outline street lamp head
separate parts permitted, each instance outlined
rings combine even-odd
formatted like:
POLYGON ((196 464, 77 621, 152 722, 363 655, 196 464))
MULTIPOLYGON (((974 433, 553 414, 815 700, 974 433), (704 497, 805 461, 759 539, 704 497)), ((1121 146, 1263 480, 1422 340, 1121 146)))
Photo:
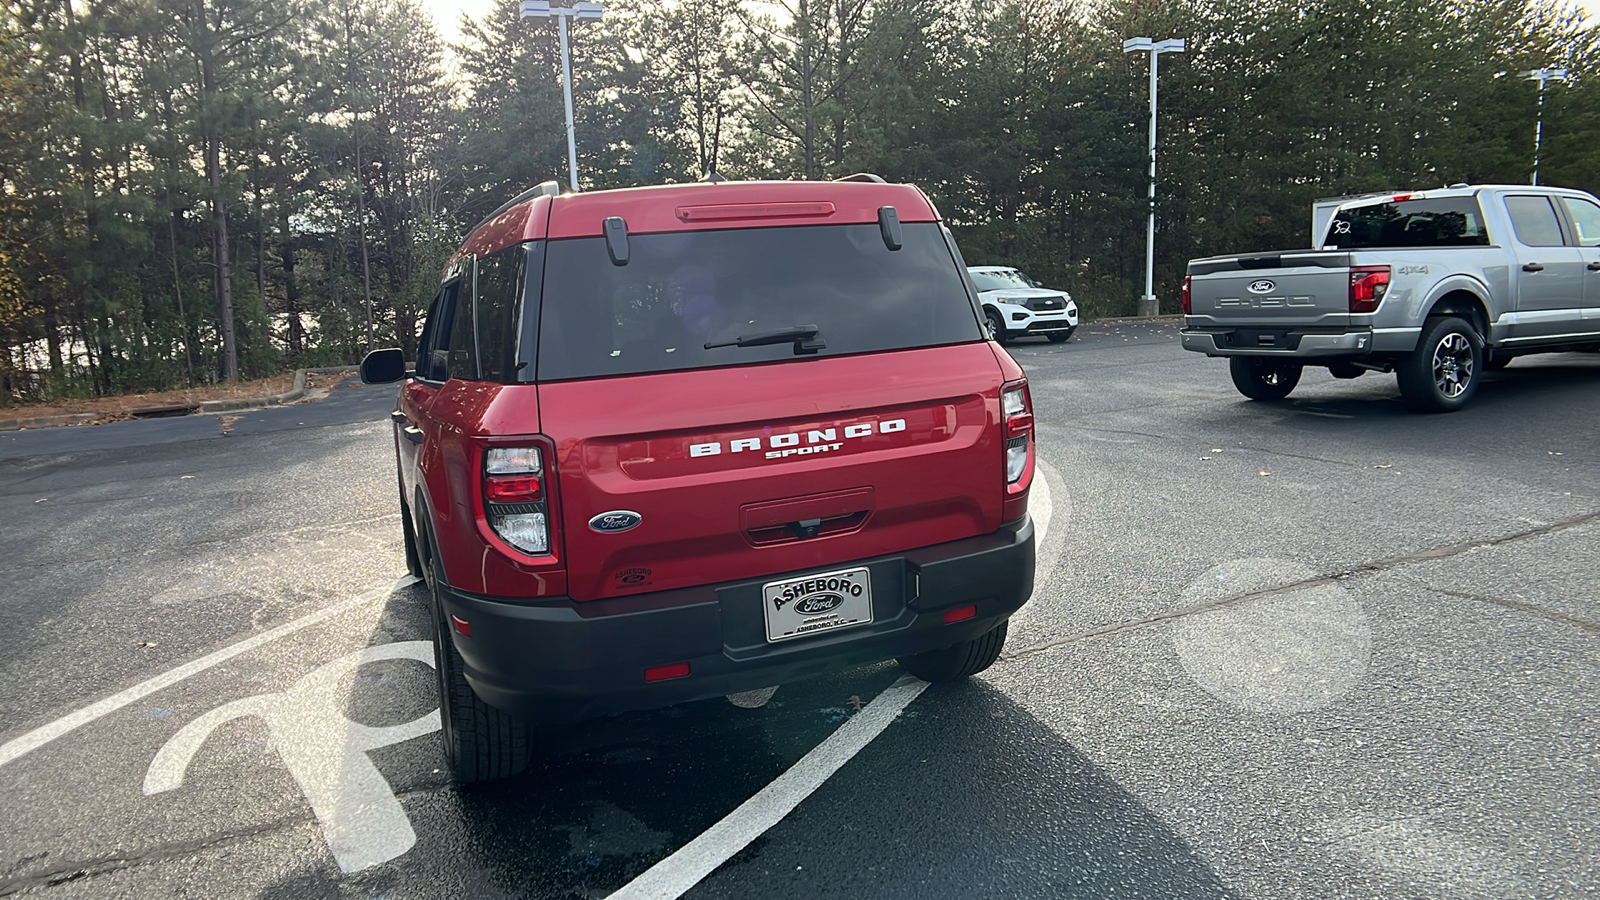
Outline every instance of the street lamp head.
POLYGON ((562 18, 572 17, 579 19, 600 19, 602 15, 602 5, 597 2, 578 2, 569 7, 551 7, 549 0, 523 0, 520 7, 520 17, 525 18, 535 17, 544 18, 555 16, 562 18))
POLYGON ((1545 68, 1526 70, 1518 73, 1519 77, 1527 80, 1546 81, 1567 81, 1569 77, 1569 70, 1562 68, 1545 68))
POLYGON ((1126 40, 1123 44, 1123 53, 1147 51, 1153 53, 1172 52, 1185 52, 1185 39, 1169 39, 1158 42, 1149 37, 1136 37, 1126 40))

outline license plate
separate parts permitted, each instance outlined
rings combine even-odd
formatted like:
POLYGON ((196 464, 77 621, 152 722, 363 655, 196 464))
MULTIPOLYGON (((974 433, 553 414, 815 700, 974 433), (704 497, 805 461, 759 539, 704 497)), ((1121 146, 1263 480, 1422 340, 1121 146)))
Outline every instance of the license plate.
POLYGON ((870 578, 868 568, 862 567, 771 582, 762 586, 763 605, 769 642, 776 642, 872 622, 870 578))

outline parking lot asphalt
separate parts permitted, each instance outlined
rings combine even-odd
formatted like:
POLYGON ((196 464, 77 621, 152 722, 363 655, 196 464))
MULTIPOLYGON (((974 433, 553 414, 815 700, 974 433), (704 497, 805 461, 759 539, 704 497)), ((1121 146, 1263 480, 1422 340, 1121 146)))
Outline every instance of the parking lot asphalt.
MULTIPOLYGON (((927 688, 772 826, 735 844, 684 897, 1580 897, 1600 887, 1600 354, 1527 357, 1488 377, 1474 405, 1452 416, 1407 412, 1390 376, 1338 381, 1312 369, 1287 402, 1256 404, 1235 394, 1223 363, 1181 351, 1172 325, 1085 325, 1071 343, 1017 342, 1010 349, 1030 374, 1051 511, 1033 600, 1016 617, 1003 659, 967 684, 927 688)), ((394 390, 344 384, 323 402, 241 413, 0 434, 0 626, 10 638, 0 673, 0 897, 640 897, 640 875, 667 870, 868 717, 902 674, 891 663, 782 687, 759 709, 712 701, 604 720, 546 736, 530 773, 507 783, 458 790, 443 777, 422 591, 403 576, 388 412, 394 390)))

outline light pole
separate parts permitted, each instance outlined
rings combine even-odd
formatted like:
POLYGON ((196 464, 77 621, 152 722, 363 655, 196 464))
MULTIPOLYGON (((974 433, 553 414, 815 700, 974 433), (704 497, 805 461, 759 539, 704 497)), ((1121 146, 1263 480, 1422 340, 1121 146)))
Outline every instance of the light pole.
POLYGON ((1148 216, 1145 295, 1140 298, 1137 312, 1141 316, 1152 316, 1158 313, 1159 305, 1153 289, 1154 235, 1155 225, 1157 77, 1159 55, 1164 52, 1185 52, 1185 39, 1170 39, 1157 42, 1148 37, 1136 37, 1123 42, 1123 52, 1150 52, 1150 98, 1148 216))
POLYGON ((1542 112, 1544 101, 1546 82, 1551 81, 1568 81, 1569 71, 1564 69, 1546 67, 1532 70, 1526 70, 1519 73, 1519 77, 1527 80, 1538 81, 1539 87, 1538 112, 1536 122, 1536 137, 1533 172, 1531 184, 1537 186, 1539 182, 1538 177, 1542 139, 1542 112))
POLYGON ((520 9, 520 18, 546 18, 553 16, 558 17, 560 47, 562 63, 570 179, 571 188, 575 193, 578 189, 571 69, 568 45, 568 18, 599 20, 603 14, 601 4, 597 2, 578 2, 569 7, 552 7, 548 0, 523 0, 520 9))

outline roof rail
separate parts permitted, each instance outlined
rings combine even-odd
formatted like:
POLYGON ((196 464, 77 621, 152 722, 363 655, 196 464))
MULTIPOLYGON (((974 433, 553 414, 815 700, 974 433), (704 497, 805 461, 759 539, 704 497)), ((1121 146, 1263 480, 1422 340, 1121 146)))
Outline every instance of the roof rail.
POLYGON ((859 182, 879 184, 888 184, 885 179, 875 174, 862 172, 835 179, 833 180, 837 182, 859 182))
POLYGON ((474 232, 498 216, 519 204, 538 196, 558 196, 561 192, 560 182, 550 179, 522 192, 503 204, 485 217, 472 228, 468 233, 474 232))

